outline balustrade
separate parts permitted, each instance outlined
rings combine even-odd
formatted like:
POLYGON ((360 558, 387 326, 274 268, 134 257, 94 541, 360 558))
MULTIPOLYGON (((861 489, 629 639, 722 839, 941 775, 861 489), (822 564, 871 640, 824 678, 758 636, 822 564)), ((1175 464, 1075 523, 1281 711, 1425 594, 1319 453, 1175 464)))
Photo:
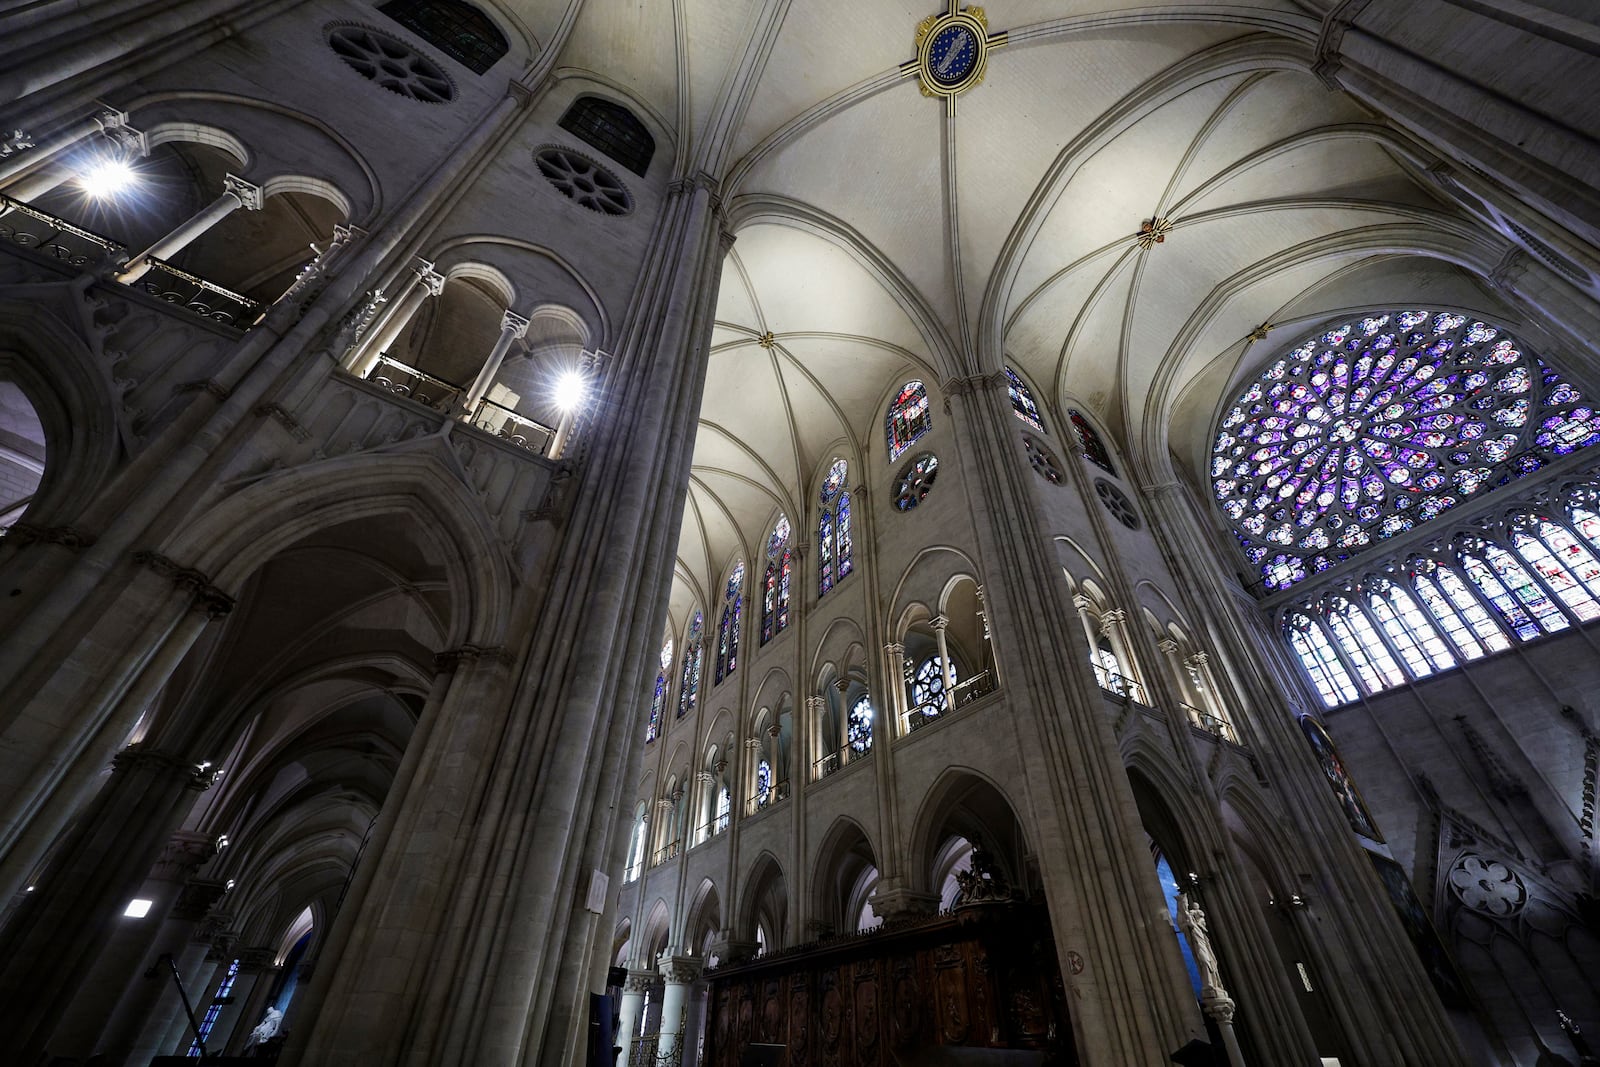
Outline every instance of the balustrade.
POLYGON ((469 420, 476 427, 499 437, 540 456, 548 455, 556 430, 519 414, 512 409, 484 398, 478 403, 469 420))
POLYGON ((367 379, 398 395, 410 398, 438 411, 451 412, 456 409, 456 402, 462 392, 462 387, 435 377, 383 354, 378 359, 367 379))
POLYGON ((1184 711, 1192 724, 1222 740, 1237 744, 1240 743, 1230 723, 1225 719, 1213 713, 1185 703, 1180 703, 1179 707, 1184 711))
POLYGON ((790 780, 784 779, 776 783, 765 792, 753 795, 746 801, 746 813, 752 815, 774 804, 788 799, 790 795, 790 780))

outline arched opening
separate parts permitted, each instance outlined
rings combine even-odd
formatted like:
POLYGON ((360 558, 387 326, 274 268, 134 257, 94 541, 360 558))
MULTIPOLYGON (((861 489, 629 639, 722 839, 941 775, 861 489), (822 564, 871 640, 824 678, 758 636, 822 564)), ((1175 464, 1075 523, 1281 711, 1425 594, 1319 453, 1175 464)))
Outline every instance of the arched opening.
POLYGON ((871 899, 880 878, 875 852, 861 827, 852 820, 841 818, 827 834, 818 852, 815 864, 813 916, 825 933, 856 933, 874 928, 883 922, 873 909, 871 899))
POLYGON ((21 519, 32 503, 44 474, 47 452, 44 427, 38 413, 20 386, 13 382, 0 379, 0 534, 21 519))
POLYGON ((739 932, 741 939, 755 944, 757 956, 782 947, 787 943, 788 895, 786 882, 781 868, 771 855, 764 853, 755 863, 748 876, 743 915, 739 932))

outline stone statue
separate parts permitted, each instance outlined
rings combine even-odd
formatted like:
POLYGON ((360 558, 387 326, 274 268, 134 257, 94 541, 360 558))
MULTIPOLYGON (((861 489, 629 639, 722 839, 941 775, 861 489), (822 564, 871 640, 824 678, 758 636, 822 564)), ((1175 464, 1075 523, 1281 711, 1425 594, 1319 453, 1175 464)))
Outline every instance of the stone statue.
POLYGON ((1203 996, 1210 994, 1224 994, 1217 958, 1209 936, 1206 917, 1200 905, 1185 892, 1178 895, 1178 919, 1179 927, 1187 937, 1200 972, 1203 996))
POLYGON ((284 1014, 275 1007, 268 1007, 264 1017, 260 1024, 252 1030, 246 1045, 262 1044, 279 1035, 284 1014))

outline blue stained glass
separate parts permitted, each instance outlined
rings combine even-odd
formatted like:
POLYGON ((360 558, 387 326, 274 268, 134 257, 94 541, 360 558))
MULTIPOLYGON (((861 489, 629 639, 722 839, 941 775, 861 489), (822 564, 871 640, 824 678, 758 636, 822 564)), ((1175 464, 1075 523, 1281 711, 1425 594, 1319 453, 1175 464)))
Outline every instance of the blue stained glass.
POLYGON ((919 380, 912 380, 905 384, 890 407, 886 422, 886 433, 890 461, 895 460, 916 441, 932 429, 929 399, 923 383, 919 380))
POLYGON ((1016 373, 1009 366, 1004 368, 1010 401, 1017 417, 1041 433, 1047 432, 1042 421, 1042 417, 1029 389, 1016 373))
POLYGON ((1578 389, 1518 346, 1502 329, 1454 312, 1403 309, 1324 329, 1263 370, 1221 420, 1211 471, 1213 493, 1269 588, 1283 588, 1307 577, 1306 559, 1279 551, 1282 546, 1314 551, 1330 543, 1352 552, 1434 517, 1463 499, 1543 468, 1551 457, 1600 443, 1600 418, 1578 389), (1390 322, 1407 332, 1402 337, 1373 334, 1390 322), (1291 500, 1297 513, 1289 525, 1280 513, 1291 500), (1428 497, 1449 485, 1454 495, 1428 497))
POLYGON ((697 610, 691 624, 685 646, 680 689, 680 701, 677 715, 681 718, 696 707, 702 677, 704 624, 703 614, 697 610))
POLYGON ((1202 985, 1200 972, 1187 936, 1177 926, 1178 898, 1180 887, 1170 864, 1164 854, 1158 852, 1156 856, 1157 873, 1167 905, 1175 934, 1178 940, 1181 954, 1196 997, 1200 996, 1202 985))

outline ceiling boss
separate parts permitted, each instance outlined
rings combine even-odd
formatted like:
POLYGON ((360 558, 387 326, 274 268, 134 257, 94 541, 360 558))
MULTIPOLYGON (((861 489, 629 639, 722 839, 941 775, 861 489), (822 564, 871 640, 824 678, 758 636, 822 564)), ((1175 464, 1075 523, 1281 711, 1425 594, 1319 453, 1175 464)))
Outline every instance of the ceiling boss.
POLYGON ((957 0, 951 0, 947 12, 927 17, 918 25, 915 38, 916 58, 902 65, 902 72, 917 75, 923 96, 945 98, 950 115, 954 113, 956 96, 983 81, 989 50, 1006 44, 1005 32, 989 35, 985 11, 976 5, 957 10, 957 0))

